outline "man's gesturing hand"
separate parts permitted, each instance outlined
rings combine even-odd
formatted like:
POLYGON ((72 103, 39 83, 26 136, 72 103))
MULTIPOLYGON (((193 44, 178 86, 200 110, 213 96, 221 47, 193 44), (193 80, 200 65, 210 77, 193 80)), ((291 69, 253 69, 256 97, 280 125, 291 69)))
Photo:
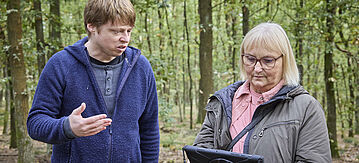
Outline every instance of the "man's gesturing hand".
POLYGON ((69 117, 69 121, 72 131, 75 135, 80 137, 83 136, 89 136, 94 135, 106 129, 106 125, 107 126, 111 125, 112 120, 108 118, 106 118, 107 116, 106 114, 102 114, 93 116, 92 117, 84 118, 80 115, 85 109, 87 104, 83 103, 82 103, 80 107, 79 107, 74 110, 73 111, 69 117))

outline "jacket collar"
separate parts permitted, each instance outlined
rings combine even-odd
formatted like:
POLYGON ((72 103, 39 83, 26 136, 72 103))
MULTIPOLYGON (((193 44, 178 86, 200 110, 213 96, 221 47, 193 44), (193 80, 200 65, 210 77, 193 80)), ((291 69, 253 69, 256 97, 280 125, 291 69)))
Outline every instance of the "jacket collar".
MULTIPOLYGON (((226 113, 227 117, 227 122, 231 123, 232 115, 232 101, 234 97, 234 95, 236 91, 241 85, 245 83, 245 81, 239 81, 226 87, 216 92, 215 93, 214 95, 210 97, 210 99, 214 99, 215 98, 219 100, 222 106, 226 113)), ((270 100, 260 105, 264 105, 280 100, 289 100, 298 95, 303 94, 308 94, 308 93, 303 87, 299 85, 297 86, 292 86, 284 85, 270 100)))
POLYGON ((211 99, 215 99, 215 98, 219 100, 222 106, 226 113, 227 117, 227 121, 229 125, 231 123, 232 113, 232 100, 236 91, 245 81, 239 81, 235 83, 228 86, 227 87, 220 90, 216 92, 215 93, 214 95, 209 98, 211 99))
MULTIPOLYGON (((65 50, 80 62, 85 65, 87 66, 91 66, 90 64, 89 57, 86 51, 85 43, 88 41, 88 37, 87 36, 82 39, 78 41, 72 45, 67 47, 65 47, 65 50)), ((139 55, 141 54, 140 50, 130 46, 128 46, 125 51, 124 53, 125 55, 124 62, 131 66, 135 64, 139 55)))

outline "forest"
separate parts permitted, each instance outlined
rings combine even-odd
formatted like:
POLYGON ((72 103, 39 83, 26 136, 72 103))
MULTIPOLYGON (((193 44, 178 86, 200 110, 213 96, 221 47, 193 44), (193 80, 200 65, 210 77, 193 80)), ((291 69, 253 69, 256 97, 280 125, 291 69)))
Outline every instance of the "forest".
MULTIPOLYGON (((265 22, 279 23, 286 30, 294 52, 300 73, 301 85, 320 102, 324 109, 326 116, 332 155, 334 162, 359 162, 359 14, 359 0, 206 0, 131 0, 136 10, 136 21, 130 45, 141 50, 143 55, 148 58, 155 74, 159 103, 159 114, 161 138, 160 151, 160 162, 183 162, 181 148, 185 145, 192 144, 202 124, 208 99, 214 92, 240 79, 239 74, 239 50, 242 39, 249 30, 258 24, 265 22)), ((58 51, 82 38, 87 36, 83 21, 83 11, 87 0, 0 0, 0 7, 0 124, 0 162, 49 162, 51 154, 51 145, 32 140, 27 134, 26 121, 40 74, 49 58, 58 51)))

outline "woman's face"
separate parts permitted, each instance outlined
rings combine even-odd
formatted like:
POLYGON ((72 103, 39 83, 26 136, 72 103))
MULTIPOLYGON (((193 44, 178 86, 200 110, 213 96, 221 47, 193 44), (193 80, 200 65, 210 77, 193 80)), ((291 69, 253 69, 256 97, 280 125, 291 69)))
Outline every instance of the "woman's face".
MULTIPOLYGON (((248 79, 250 83, 250 87, 255 91, 259 93, 267 92, 268 91, 274 87, 281 81, 283 72, 282 64, 283 60, 282 54, 279 52, 273 51, 260 47, 256 47, 244 52, 244 56, 242 56, 242 64, 244 64, 244 66, 245 71, 248 79), (249 61, 255 62, 255 58, 257 61, 254 66, 249 66, 243 63, 245 59, 249 61), (271 58, 274 63, 274 67, 266 66, 262 64, 266 63, 269 63, 271 58)), ((266 65, 270 65, 272 64, 268 64, 266 65)))

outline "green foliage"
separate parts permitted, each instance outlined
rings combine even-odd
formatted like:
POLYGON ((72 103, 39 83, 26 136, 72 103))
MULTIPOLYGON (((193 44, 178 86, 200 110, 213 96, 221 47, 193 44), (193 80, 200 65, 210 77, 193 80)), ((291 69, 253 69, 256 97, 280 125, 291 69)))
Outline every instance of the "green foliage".
POLYGON ((174 121, 174 119, 170 116, 173 110, 173 104, 170 103, 165 100, 164 98, 160 97, 159 98, 159 118, 162 122, 166 123, 170 123, 174 121))
POLYGON ((356 138, 355 138, 348 137, 344 139, 344 142, 350 144, 354 144, 354 146, 359 146, 359 140, 356 138))
MULTIPOLYGON (((325 1, 319 0, 303 1, 303 6, 300 6, 300 0, 292 1, 270 0, 253 1, 245 0, 241 1, 231 0, 227 1, 219 0, 213 0, 213 74, 215 92, 239 79, 239 63, 240 45, 243 38, 243 17, 242 8, 244 4, 250 11, 249 23, 250 29, 261 22, 277 22, 286 30, 294 52, 299 51, 298 41, 303 40, 302 56, 296 55, 297 64, 303 66, 302 85, 323 105, 326 112, 326 101, 324 74, 324 57, 326 46, 332 47, 334 65, 332 81, 334 81, 337 101, 337 109, 342 121, 346 122, 344 126, 348 127, 347 120, 349 115, 358 110, 351 102, 349 88, 349 79, 358 80, 358 64, 348 65, 348 57, 352 59, 355 64, 359 59, 359 16, 357 12, 359 8, 359 1, 344 0, 336 1, 337 8, 336 14, 332 16, 335 24, 331 29, 334 33, 334 43, 328 43, 325 38, 327 34, 326 21, 327 14, 325 1), (233 61, 233 54, 235 54, 234 67, 232 67, 233 61), (343 50, 351 53, 344 53, 343 50)), ((132 0, 137 14, 137 18, 130 45, 141 49, 143 55, 149 59, 155 75, 159 99, 159 112, 160 120, 165 128, 185 128, 189 126, 189 100, 196 102, 199 91, 198 86, 200 77, 199 66, 199 40, 200 30, 197 0, 187 0, 187 20, 189 33, 190 71, 187 64, 187 39, 185 33, 183 10, 184 1, 176 0, 132 0), (178 123, 178 108, 183 106, 183 102, 186 108, 185 123, 178 123), (189 83, 189 71, 193 80, 192 89, 193 99, 188 99, 189 83)), ((49 0, 41 0, 45 39, 44 51, 40 54, 45 55, 52 53, 51 49, 58 49, 74 43, 85 36, 86 32, 83 23, 83 10, 87 0, 71 0, 61 1, 61 18, 56 20, 61 23, 61 44, 54 44, 49 38, 49 20, 54 19, 49 10, 49 0)), ((27 87, 31 97, 35 90, 39 76, 37 69, 37 58, 39 54, 36 49, 34 22, 35 13, 32 6, 32 1, 21 1, 23 37, 22 42, 27 73, 27 87)), ((181 138, 186 139, 184 135, 172 131, 162 136, 164 146, 179 143, 191 144, 190 139, 181 141, 181 138)), ((0 26, 7 38, 6 27, 6 1, 0 1, 0 26)), ((5 40, 0 40, 0 68, 4 68, 6 57, 6 52, 9 48, 5 40)), ((1 89, 8 79, 2 77, 0 81, 1 89)), ((354 84, 355 90, 355 97, 358 96, 358 86, 354 84)), ((195 107, 194 113, 199 109, 204 109, 195 107)), ((191 133, 192 142, 195 134, 191 133)))

